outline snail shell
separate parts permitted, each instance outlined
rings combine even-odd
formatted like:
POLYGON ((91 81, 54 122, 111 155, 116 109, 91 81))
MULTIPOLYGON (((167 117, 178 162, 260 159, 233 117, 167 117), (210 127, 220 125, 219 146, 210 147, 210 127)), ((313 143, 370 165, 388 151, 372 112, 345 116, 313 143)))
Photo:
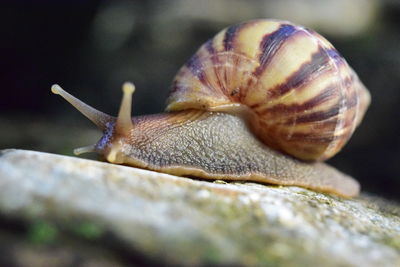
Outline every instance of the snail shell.
POLYGON ((313 31, 284 21, 262 19, 242 23, 225 29, 204 44, 179 71, 173 83, 167 103, 167 111, 173 111, 189 109, 198 109, 246 114, 250 118, 252 130, 268 146, 303 160, 324 160, 333 156, 344 146, 361 120, 370 101, 370 94, 347 62, 325 38, 313 31))

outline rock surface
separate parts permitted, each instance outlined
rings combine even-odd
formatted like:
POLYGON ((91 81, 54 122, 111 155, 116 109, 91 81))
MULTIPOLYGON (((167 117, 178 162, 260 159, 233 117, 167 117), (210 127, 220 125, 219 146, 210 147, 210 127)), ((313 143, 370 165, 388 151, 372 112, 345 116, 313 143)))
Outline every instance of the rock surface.
POLYGON ((10 255, 8 261, 27 266, 37 264, 33 257, 39 254, 41 260, 36 267, 48 259, 47 266, 63 266, 49 255, 69 255, 97 266, 112 266, 128 264, 173 265, 298 266, 400 266, 400 206, 366 194, 351 201, 295 187, 279 187, 248 183, 207 182, 89 160, 24 150, 2 150, 0 155, 0 249, 10 255), (25 242, 19 230, 27 232, 33 227, 40 230, 32 233, 50 232, 50 241, 40 245, 33 243, 32 238, 25 242), (15 225, 21 225, 16 231, 15 225))

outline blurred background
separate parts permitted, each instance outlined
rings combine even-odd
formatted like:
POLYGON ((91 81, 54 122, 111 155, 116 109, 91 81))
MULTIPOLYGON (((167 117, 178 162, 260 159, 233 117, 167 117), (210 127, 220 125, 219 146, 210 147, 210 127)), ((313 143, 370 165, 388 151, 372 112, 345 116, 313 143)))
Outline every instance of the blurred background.
POLYGON ((312 0, 204 0, 162 0, 130 1, 124 0, 102 1, 1 1, 0 8, 0 64, 1 68, 0 77, 0 148, 20 148, 72 155, 72 149, 96 142, 100 135, 92 124, 58 96, 51 94, 50 87, 53 83, 58 83, 65 89, 87 103, 109 114, 117 115, 121 94, 121 86, 124 81, 133 81, 137 88, 134 98, 133 115, 162 112, 170 83, 175 73, 200 45, 221 29, 235 23, 254 18, 274 18, 288 20, 315 29, 333 43, 359 75, 372 94, 372 104, 362 124, 344 150, 328 163, 357 178, 365 191, 391 199, 400 200, 400 108, 400 0, 328 0, 324 1, 312 0))

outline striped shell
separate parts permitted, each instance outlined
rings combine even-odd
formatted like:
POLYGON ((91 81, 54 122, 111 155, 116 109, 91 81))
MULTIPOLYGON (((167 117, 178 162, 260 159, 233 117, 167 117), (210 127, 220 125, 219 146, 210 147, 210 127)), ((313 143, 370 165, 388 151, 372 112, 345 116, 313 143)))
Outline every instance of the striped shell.
POLYGON ((327 40, 312 30, 284 21, 263 19, 246 22, 224 29, 202 46, 180 70, 174 80, 167 103, 167 110, 172 111, 188 109, 201 109, 213 111, 247 110, 251 115, 252 127, 258 137, 267 145, 303 160, 324 160, 333 156, 339 151, 351 136, 355 128, 360 122, 369 104, 370 98, 369 93, 347 62, 327 40))

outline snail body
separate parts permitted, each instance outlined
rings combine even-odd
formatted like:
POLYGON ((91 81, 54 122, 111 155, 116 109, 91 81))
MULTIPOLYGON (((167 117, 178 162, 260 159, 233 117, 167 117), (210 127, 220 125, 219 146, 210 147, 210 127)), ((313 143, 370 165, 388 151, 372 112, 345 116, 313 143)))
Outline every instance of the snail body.
POLYGON ((124 94, 118 117, 116 118, 96 110, 67 93, 56 84, 52 88, 53 92, 61 95, 104 131, 104 135, 96 145, 77 149, 78 153, 93 151, 103 155, 109 162, 129 165, 182 176, 192 176, 207 179, 242 180, 285 185, 295 185, 348 197, 358 195, 360 185, 352 178, 319 161, 332 157, 343 147, 361 120, 369 103, 369 94, 354 72, 328 41, 313 31, 286 22, 274 20, 255 20, 227 28, 205 43, 180 70, 174 80, 167 102, 166 113, 135 117, 131 118, 131 103, 134 86, 129 83, 123 85, 124 94))

